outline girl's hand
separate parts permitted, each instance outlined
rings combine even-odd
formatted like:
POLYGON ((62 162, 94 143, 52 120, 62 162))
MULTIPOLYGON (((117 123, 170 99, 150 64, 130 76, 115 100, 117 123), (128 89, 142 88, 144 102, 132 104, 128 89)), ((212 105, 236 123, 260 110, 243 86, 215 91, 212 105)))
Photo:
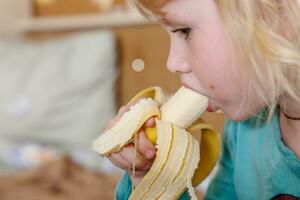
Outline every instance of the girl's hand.
MULTIPOLYGON (((149 170, 155 158, 156 150, 153 144, 147 137, 145 132, 143 128, 146 127, 155 127, 155 120, 153 116, 147 120, 142 128, 138 131, 137 135, 137 139, 133 142, 128 144, 121 149, 121 151, 110 154, 107 158, 113 163, 117 166, 129 172, 133 185, 137 185, 149 170), (134 152, 135 150, 134 143, 137 143, 137 149, 135 161, 135 173, 133 178, 133 172, 134 152)), ((122 116, 123 114, 129 110, 130 105, 126 105, 121 107, 118 113, 108 124, 104 131, 106 131, 112 127, 122 116)))

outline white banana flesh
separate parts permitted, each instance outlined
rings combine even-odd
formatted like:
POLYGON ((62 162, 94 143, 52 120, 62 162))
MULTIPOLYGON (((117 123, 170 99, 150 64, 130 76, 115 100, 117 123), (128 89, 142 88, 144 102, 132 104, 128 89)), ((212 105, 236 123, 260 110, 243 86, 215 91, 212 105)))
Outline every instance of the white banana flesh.
POLYGON ((206 109, 208 104, 208 98, 199 94, 192 90, 185 88, 186 87, 181 87, 161 108, 161 116, 162 120, 167 121, 176 125, 181 128, 182 128, 186 129, 201 116, 206 109))

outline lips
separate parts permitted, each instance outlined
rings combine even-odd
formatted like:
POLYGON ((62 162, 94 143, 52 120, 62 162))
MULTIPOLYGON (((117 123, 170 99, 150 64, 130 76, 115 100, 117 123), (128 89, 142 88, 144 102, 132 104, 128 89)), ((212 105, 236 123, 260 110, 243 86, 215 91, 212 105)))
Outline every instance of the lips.
POLYGON ((212 103, 211 105, 211 100, 208 101, 207 112, 213 112, 212 103))
POLYGON ((218 109, 213 103, 211 99, 209 99, 208 103, 207 112, 214 112, 218 110, 218 109))
POLYGON ((183 86, 187 88, 195 91, 194 89, 193 89, 188 85, 184 83, 182 83, 183 86))

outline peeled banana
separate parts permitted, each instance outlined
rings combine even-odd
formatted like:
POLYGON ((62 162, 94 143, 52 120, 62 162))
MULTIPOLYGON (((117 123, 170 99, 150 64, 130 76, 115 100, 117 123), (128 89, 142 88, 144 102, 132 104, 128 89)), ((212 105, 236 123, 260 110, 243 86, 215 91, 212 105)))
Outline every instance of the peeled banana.
POLYGON ((129 103, 137 102, 129 109, 112 128, 104 133, 97 139, 93 143, 92 149, 104 157, 114 152, 120 151, 123 146, 133 141, 137 132, 143 125, 147 119, 154 116, 156 123, 156 128, 146 128, 145 130, 148 137, 157 147, 156 157, 151 168, 142 180, 133 191, 129 199, 132 200, 143 199, 150 200, 155 199, 168 200, 166 199, 175 200, 187 189, 192 199, 197 199, 193 186, 198 185, 210 172, 216 163, 220 149, 220 143, 218 134, 210 125, 205 123, 200 117, 206 109, 208 101, 207 97, 201 95, 189 89, 182 87, 172 96, 163 91, 160 87, 151 87, 137 94, 129 103), (198 141, 194 136, 198 133, 198 141))

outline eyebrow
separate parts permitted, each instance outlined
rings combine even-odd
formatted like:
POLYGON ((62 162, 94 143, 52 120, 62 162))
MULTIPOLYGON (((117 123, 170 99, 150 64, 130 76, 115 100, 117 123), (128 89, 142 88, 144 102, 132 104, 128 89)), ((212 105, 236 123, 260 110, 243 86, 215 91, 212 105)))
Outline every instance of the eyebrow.
POLYGON ((163 24, 170 26, 174 28, 175 28, 177 27, 173 25, 178 25, 180 26, 185 25, 182 19, 179 20, 180 16, 180 15, 173 13, 166 13, 165 15, 161 16, 160 20, 159 21, 163 24))

